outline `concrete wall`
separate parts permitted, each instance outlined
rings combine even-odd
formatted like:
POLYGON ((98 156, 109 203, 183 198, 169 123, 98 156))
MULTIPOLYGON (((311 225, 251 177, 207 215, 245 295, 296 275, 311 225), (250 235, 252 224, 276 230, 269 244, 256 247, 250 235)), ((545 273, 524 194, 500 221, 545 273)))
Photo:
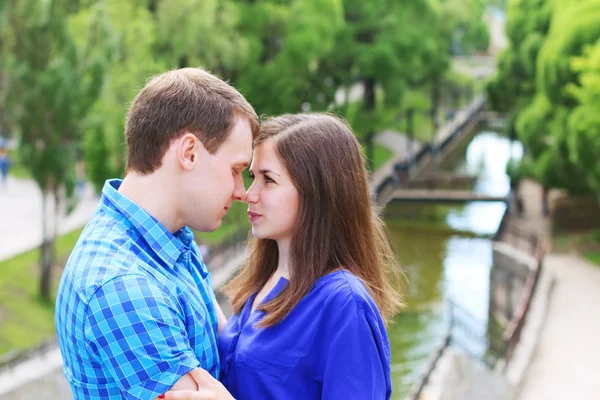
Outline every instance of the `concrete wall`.
POLYGON ((431 376, 429 383, 418 400, 511 400, 515 398, 515 390, 502 373, 490 370, 482 364, 472 359, 462 351, 451 347, 446 349, 431 376))
POLYGON ((0 400, 71 400, 72 398, 70 387, 63 373, 62 368, 59 367, 38 378, 27 383, 3 395, 0 395, 0 400))
POLYGON ((527 278, 531 270, 536 267, 536 262, 535 258, 520 250, 508 244, 499 242, 494 242, 493 247, 493 266, 491 270, 489 302, 490 315, 501 324, 506 324, 513 316, 520 303, 527 278))
POLYGON ((9 369, 2 370, 0 373, 0 400, 72 400, 71 390, 62 370, 62 359, 58 347, 53 347, 45 351, 26 361, 20 363, 9 369))

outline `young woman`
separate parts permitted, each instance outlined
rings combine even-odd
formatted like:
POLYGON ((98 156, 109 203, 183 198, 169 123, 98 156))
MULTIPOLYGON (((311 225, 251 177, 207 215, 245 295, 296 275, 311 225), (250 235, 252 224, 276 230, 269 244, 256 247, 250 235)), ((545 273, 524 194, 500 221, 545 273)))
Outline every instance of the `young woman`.
POLYGON ((367 176, 359 144, 348 125, 334 116, 323 114, 301 114, 275 117, 265 122, 256 141, 250 173, 254 179, 246 198, 253 236, 250 255, 244 268, 224 289, 232 301, 234 313, 219 336, 222 382, 235 399, 389 399, 391 394, 390 369, 390 348, 384 325, 402 304, 393 277, 400 272, 385 235, 382 224, 372 209, 367 176))

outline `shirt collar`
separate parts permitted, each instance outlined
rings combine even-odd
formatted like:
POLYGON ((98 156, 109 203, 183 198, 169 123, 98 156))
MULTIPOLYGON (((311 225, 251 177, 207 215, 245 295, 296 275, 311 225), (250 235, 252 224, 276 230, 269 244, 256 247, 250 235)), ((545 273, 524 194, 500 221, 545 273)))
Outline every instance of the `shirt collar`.
POLYGON ((102 191, 102 203, 116 210, 121 213, 146 242, 148 245, 168 266, 173 267, 181 254, 185 251, 190 249, 194 238, 193 232, 186 225, 173 235, 170 231, 155 218, 117 190, 123 181, 120 179, 111 179, 106 181, 102 191))

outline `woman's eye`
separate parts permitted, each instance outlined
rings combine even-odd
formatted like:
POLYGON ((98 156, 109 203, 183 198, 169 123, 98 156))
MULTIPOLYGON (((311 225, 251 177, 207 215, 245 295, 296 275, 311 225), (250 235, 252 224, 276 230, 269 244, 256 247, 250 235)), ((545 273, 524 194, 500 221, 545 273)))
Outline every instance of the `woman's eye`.
POLYGON ((271 178, 266 175, 265 176, 265 181, 268 183, 275 183, 275 181, 271 179, 271 178))

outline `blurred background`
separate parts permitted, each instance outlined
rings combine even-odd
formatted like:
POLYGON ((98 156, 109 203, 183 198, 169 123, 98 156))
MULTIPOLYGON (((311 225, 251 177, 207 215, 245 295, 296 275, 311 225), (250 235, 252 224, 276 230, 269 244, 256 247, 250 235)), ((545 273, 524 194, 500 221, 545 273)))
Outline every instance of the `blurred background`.
MULTIPOLYGON (((408 305, 389 329, 392 352, 394 399, 417 398, 433 368, 432 355, 452 343, 490 371, 509 359, 520 337, 510 325, 525 326, 524 310, 528 309, 540 272, 512 273, 496 280, 494 244, 511 232, 524 240, 532 257, 542 240, 555 252, 575 252, 592 263, 600 263, 600 170, 597 161, 600 145, 600 0, 190 0, 0 0, 0 399, 71 398, 60 368, 54 325, 54 300, 60 273, 82 229, 97 205, 99 191, 107 178, 122 177, 125 165, 124 122, 128 105, 150 76, 172 68, 201 67, 230 82, 248 99, 260 116, 327 110, 346 117, 363 147, 373 186, 373 198, 385 218, 391 240, 408 281, 404 288, 408 305), (493 297, 496 290, 504 290, 514 302, 493 297), (528 226, 515 234, 512 219, 528 226)), ((218 289, 240 267, 249 226, 245 206, 237 203, 215 233, 197 233, 196 238, 218 289)), ((578 277, 600 286, 600 281, 583 274, 578 277)))

